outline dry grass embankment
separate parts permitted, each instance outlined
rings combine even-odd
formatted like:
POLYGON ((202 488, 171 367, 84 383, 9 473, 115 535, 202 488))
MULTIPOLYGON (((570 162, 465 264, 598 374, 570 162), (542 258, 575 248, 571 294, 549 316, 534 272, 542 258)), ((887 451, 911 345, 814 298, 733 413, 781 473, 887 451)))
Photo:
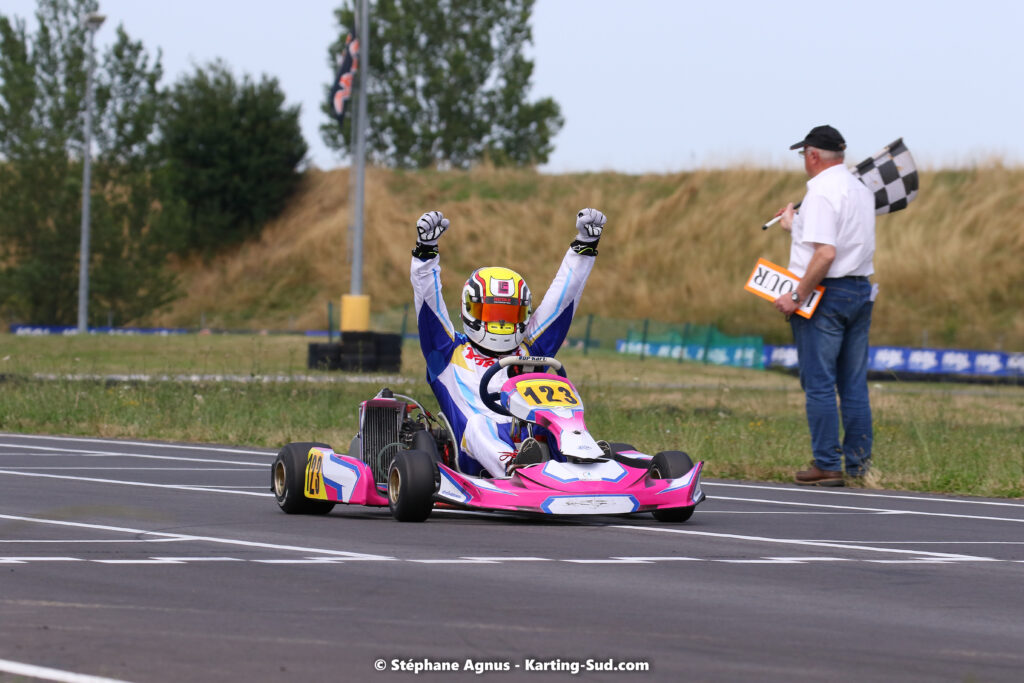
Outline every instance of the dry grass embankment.
MULTIPOLYGON (((480 265, 503 264, 521 271, 536 292, 543 292, 574 231, 574 212, 584 206, 598 207, 610 217, 598 265, 582 303, 582 312, 611 317, 715 324, 729 334, 758 334, 770 341, 789 341, 789 331, 768 304, 741 289, 758 256, 786 265, 789 237, 776 227, 764 233, 759 227, 782 203, 802 197, 805 179, 802 173, 749 168, 638 176, 609 173, 550 176, 533 171, 481 168, 468 172, 405 172, 371 168, 367 175, 363 290, 371 296, 374 313, 402 305, 412 298, 407 276, 416 219, 423 210, 441 209, 453 222, 441 244, 446 286, 452 302, 469 272, 480 265)), ((872 344, 921 345, 924 335, 932 346, 1024 351, 1024 169, 992 167, 922 173, 920 196, 906 211, 879 218, 875 279, 881 286, 872 333, 872 344)), ((191 262, 180 266, 184 297, 146 322, 194 327, 204 315, 207 326, 282 329, 325 328, 327 304, 350 290, 348 169, 308 172, 302 187, 284 214, 266 227, 260 238, 219 255, 209 263, 191 262)))

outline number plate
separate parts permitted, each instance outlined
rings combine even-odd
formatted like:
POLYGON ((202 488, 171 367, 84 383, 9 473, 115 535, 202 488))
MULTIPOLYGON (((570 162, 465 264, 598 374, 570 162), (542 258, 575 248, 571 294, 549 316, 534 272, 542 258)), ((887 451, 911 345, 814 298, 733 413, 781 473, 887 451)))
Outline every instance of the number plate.
POLYGON ((307 498, 311 498, 323 500, 327 500, 326 489, 324 485, 323 472, 323 452, 316 448, 311 448, 307 455, 307 463, 305 473, 304 493, 307 498))
POLYGON ((517 383, 516 387, 517 391, 529 405, 540 407, 564 407, 569 406, 574 407, 579 405, 580 401, 571 385, 566 382, 544 379, 527 380, 517 383))

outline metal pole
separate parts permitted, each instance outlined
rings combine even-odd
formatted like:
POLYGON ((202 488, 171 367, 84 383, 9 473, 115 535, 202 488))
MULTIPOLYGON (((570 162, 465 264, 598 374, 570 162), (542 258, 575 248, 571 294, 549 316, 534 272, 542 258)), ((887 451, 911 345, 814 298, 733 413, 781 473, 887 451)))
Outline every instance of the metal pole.
POLYGON ((367 113, 367 102, 370 65, 369 15, 368 0, 359 0, 358 33, 359 39, 358 98, 354 136, 355 185, 353 211, 352 266, 350 290, 351 295, 362 295, 363 238, 364 228, 363 224, 365 173, 367 113))
POLYGON ((82 206, 79 275, 79 293, 77 331, 82 334, 87 333, 89 277, 90 222, 92 118, 93 91, 92 80, 94 65, 94 36, 106 17, 102 15, 91 13, 84 18, 85 27, 89 34, 84 126, 82 206))

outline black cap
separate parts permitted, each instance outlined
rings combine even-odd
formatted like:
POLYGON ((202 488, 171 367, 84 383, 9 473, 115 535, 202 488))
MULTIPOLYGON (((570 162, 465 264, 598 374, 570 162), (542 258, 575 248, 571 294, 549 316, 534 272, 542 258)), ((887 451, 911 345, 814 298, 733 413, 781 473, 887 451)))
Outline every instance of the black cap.
POLYGON ((846 147, 845 141, 839 131, 829 125, 816 126, 808 133, 804 139, 790 146, 790 149, 793 150, 807 146, 829 151, 843 151, 846 147))

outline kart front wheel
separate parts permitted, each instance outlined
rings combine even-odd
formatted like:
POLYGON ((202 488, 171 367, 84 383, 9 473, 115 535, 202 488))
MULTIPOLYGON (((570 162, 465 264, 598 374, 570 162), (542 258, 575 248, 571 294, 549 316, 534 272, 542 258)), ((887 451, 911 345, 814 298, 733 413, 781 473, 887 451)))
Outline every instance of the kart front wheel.
MULTIPOLYGON (((693 468, 692 460, 686 452, 676 451, 664 451, 656 454, 652 459, 649 470, 651 477, 658 479, 674 479, 683 476, 693 468)), ((652 514, 655 519, 662 522, 685 522, 691 517, 694 511, 694 507, 683 507, 654 510, 652 514)))
POLYGON ((331 448, 326 444, 315 442, 298 442, 288 444, 278 453, 272 465, 271 489, 280 508, 285 512, 291 514, 328 514, 336 504, 332 501, 326 501, 306 497, 304 493, 309 453, 312 448, 331 448))
POLYGON ((403 450, 396 454, 391 464, 388 475, 387 486, 389 507, 395 520, 402 522, 424 522, 432 511, 435 488, 435 474, 436 466, 434 457, 428 452, 417 450, 403 450))

